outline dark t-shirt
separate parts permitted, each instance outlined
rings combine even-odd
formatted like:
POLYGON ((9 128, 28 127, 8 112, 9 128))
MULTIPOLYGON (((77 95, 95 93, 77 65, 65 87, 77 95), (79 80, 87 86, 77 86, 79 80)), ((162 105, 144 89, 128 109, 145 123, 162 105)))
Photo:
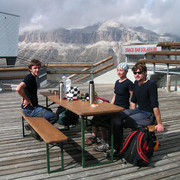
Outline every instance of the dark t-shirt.
MULTIPOLYGON (((24 89, 26 95, 29 99, 31 102, 33 106, 37 106, 38 104, 37 89, 36 77, 34 77, 30 72, 25 78, 23 81, 26 85, 26 87, 24 89)), ((24 109, 31 109, 33 108, 29 105, 24 109)))
POLYGON ((129 91, 132 91, 133 89, 133 83, 128 79, 124 80, 126 81, 120 82, 119 81, 119 80, 116 81, 114 89, 114 93, 116 94, 115 99, 115 100, 114 104, 122 107, 126 109, 129 109, 129 101, 130 95, 129 91))
POLYGON ((137 81, 135 81, 133 90, 133 94, 131 100, 131 102, 138 104, 138 108, 141 110, 147 111, 148 112, 152 112, 153 114, 153 108, 157 107, 159 106, 158 99, 157 87, 154 81, 148 80, 147 82, 139 86, 137 81))

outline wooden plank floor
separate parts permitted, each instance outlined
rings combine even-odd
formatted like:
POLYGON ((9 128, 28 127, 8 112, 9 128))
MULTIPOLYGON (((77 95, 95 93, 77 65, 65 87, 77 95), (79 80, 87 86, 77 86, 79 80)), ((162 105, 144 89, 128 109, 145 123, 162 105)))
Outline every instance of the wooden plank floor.
MULTIPOLYGON (((180 179, 180 92, 173 92, 167 93, 165 90, 159 89, 159 96, 160 108, 163 121, 166 127, 166 131, 157 135, 161 145, 158 150, 154 154, 151 163, 149 167, 141 168, 134 167, 130 164, 124 164, 121 160, 117 160, 113 163, 99 166, 83 168, 81 166, 81 154, 79 150, 81 143, 80 124, 68 131, 64 132, 67 135, 72 138, 71 143, 65 143, 64 147, 65 151, 64 153, 65 171, 55 173, 51 174, 47 174, 46 165, 46 158, 45 143, 36 141, 32 137, 24 138, 22 136, 22 131, 21 118, 18 110, 20 106, 20 98, 16 92, 10 92, 0 93, 0 170, 0 180, 11 179, 79 179, 99 179, 144 179, 148 180, 155 179, 180 179)), ((100 96, 108 99, 112 99, 113 89, 113 85, 96 85, 96 91, 100 96)), ((87 156, 88 163, 105 160, 101 153, 95 152, 92 147, 87 147, 87 156)), ((51 155, 51 162, 52 168, 60 167, 60 156, 58 148, 53 148, 51 155)), ((45 99, 39 94, 39 100, 41 105, 45 105, 45 99)), ((87 92, 88 87, 80 85, 81 92, 87 92)), ((55 112, 57 105, 53 105, 52 107, 55 112)), ((50 87, 45 87, 47 91, 50 87)), ((52 90, 54 87, 50 86, 52 90)), ((85 135, 88 137, 89 133, 85 135)))

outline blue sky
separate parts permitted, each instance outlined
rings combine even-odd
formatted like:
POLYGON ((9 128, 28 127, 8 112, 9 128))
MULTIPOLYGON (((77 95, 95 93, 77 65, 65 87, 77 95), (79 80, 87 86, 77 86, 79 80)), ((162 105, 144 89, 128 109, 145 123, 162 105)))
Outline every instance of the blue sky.
POLYGON ((146 28, 156 32, 160 34, 169 33, 175 34, 180 36, 180 31, 179 33, 180 25, 179 20, 180 4, 180 0, 30 0, 32 1, 24 0, 0 0, 0 12, 12 13, 20 16, 20 33, 27 30, 38 29, 48 30, 55 29, 61 27, 67 28, 69 29, 74 28, 78 28, 87 26, 92 25, 98 22, 110 21, 116 21, 129 26, 142 26, 146 28))

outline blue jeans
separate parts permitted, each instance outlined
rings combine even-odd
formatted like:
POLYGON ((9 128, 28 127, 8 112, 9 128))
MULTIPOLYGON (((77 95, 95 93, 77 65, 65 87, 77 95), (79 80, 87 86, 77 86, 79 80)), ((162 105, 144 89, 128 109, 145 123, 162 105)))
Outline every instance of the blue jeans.
POLYGON ((36 106, 32 109, 34 110, 24 109, 22 107, 22 111, 26 116, 35 117, 43 117, 48 120, 51 124, 54 124, 56 122, 57 118, 56 119, 56 114, 51 111, 49 111, 46 109, 40 106, 36 106))
POLYGON ((135 109, 129 109, 122 111, 124 112, 119 112, 115 117, 113 121, 114 135, 114 147, 116 150, 120 150, 122 145, 123 139, 123 128, 127 128, 136 129, 140 127, 151 125, 155 123, 155 117, 153 113, 148 112, 140 110, 137 108, 135 109))

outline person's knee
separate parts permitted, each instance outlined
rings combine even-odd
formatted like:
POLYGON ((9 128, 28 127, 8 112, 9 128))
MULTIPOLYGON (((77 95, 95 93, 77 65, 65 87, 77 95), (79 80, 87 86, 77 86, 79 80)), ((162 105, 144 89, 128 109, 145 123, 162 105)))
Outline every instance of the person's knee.
POLYGON ((122 125, 122 113, 120 113, 122 112, 118 113, 114 116, 113 120, 113 124, 116 125, 122 125))
POLYGON ((113 125, 116 126, 120 126, 124 123, 122 123, 123 120, 119 118, 115 118, 113 121, 113 125))
POLYGON ((123 119, 123 120, 122 124, 124 128, 128 128, 128 124, 126 119, 123 119))
POLYGON ((122 121, 123 125, 122 123, 123 128, 129 128, 136 129, 138 126, 137 122, 132 118, 130 117, 126 117, 128 118, 123 119, 123 123, 122 121))

